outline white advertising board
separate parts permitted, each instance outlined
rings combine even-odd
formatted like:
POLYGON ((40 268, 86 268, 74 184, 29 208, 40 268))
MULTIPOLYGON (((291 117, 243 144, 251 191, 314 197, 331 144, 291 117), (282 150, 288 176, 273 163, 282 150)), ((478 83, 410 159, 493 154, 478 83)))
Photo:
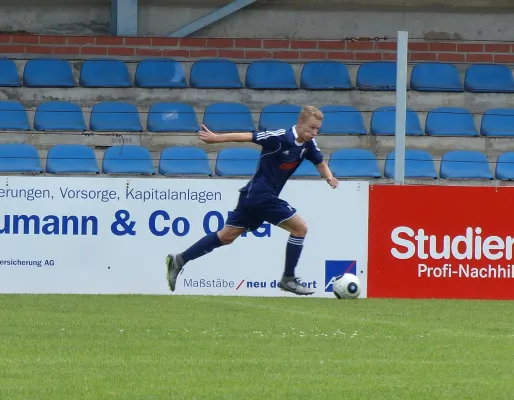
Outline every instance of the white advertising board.
MULTIPOLYGON (((224 179, 183 179, 96 177, 10 177, 0 177, 0 293, 144 294, 170 294, 166 281, 165 258, 168 253, 181 252, 206 234, 221 229, 228 214, 236 205, 240 189, 247 181, 224 179)), ((368 182, 343 182, 334 191, 323 181, 309 181, 291 180, 284 189, 281 197, 295 207, 308 224, 309 229, 296 273, 302 280, 315 289, 317 297, 332 297, 330 278, 347 270, 357 272, 363 284, 361 298, 367 294, 368 182)), ((257 231, 247 233, 234 242, 187 264, 179 279, 176 294, 263 296, 295 296, 278 290, 276 283, 282 276, 288 232, 264 223, 257 231)))

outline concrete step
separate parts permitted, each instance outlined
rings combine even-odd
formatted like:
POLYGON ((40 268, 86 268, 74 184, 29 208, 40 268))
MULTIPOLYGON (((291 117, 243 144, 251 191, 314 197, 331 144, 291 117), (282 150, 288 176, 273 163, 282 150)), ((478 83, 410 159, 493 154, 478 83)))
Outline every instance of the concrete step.
MULTIPOLYGON (((48 148, 56 144, 81 143, 95 148, 98 147, 102 148, 117 145, 128 144, 145 146, 152 151, 160 151, 169 146, 198 146, 207 150, 216 150, 226 147, 255 146, 254 144, 228 143, 214 145, 202 143, 194 133, 159 133, 145 132, 129 133, 109 132, 61 133, 39 132, 0 132, 0 143, 20 142, 32 144, 40 149, 48 148)), ((464 137, 433 137, 425 136, 419 137, 407 136, 406 141, 406 148, 426 150, 435 155, 441 155, 450 150, 477 150, 493 156, 508 151, 514 151, 514 138, 464 137)), ((391 136, 357 135, 320 135, 316 140, 321 150, 325 153, 330 153, 335 150, 343 148, 359 148, 368 149, 375 153, 387 154, 395 149, 395 138, 391 136)))
MULTIPOLYGON (((265 106, 269 104, 296 104, 301 106, 310 104, 319 107, 325 105, 350 105, 365 113, 370 113, 380 106, 394 106, 396 102, 396 92, 360 91, 353 90, 347 91, 265 90, 261 91, 246 89, 154 89, 132 88, 86 88, 78 87, 66 89, 58 88, 22 88, 0 88, 0 100, 18 100, 27 107, 35 108, 41 103, 49 101, 61 100, 73 102, 85 107, 91 107, 99 102, 108 101, 124 101, 132 103, 140 107, 149 107, 153 104, 160 102, 183 102, 202 109, 210 104, 220 102, 230 102, 243 103, 258 112, 265 106)), ((407 106, 422 113, 436 107, 464 107, 474 113, 479 113, 496 107, 514 107, 514 98, 512 94, 490 93, 425 93, 409 91, 407 95, 407 106)))

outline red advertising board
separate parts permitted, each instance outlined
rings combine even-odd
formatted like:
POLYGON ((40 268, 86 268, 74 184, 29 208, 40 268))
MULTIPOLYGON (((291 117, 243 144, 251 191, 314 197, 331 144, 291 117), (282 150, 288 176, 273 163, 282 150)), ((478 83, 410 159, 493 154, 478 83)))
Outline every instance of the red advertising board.
POLYGON ((501 299, 514 299, 514 187, 432 186, 396 186, 374 185, 370 189, 368 276, 368 297, 405 298, 501 299))

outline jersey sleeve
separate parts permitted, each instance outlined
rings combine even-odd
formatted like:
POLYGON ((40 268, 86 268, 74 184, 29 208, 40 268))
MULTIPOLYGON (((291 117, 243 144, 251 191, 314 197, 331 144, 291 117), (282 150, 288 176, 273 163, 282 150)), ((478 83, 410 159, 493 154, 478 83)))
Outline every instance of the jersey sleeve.
POLYGON ((307 146, 307 150, 305 156, 305 157, 315 165, 319 165, 323 160, 323 155, 319 148, 318 147, 316 142, 313 138, 308 144, 307 146))
POLYGON ((272 131, 253 132, 252 137, 252 142, 262 146, 264 148, 276 148, 285 138, 285 130, 281 129, 282 130, 272 131))

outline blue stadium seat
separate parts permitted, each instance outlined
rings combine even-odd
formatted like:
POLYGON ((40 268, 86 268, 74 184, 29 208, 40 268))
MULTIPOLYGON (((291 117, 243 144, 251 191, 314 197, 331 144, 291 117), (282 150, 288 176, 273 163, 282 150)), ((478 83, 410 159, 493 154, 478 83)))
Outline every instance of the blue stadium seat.
POLYGON ((298 89, 298 86, 292 66, 286 62, 278 60, 259 60, 253 62, 248 66, 246 76, 246 87, 252 89, 266 89, 270 90, 289 89, 298 89))
POLYGON ((98 60, 87 60, 83 63, 80 74, 80 85, 84 87, 131 87, 129 72, 127 66, 123 61, 117 60, 109 60, 102 59, 98 60))
POLYGON ((38 105, 36 110, 34 120, 34 129, 41 131, 61 131, 65 130, 74 131, 83 131, 87 129, 81 108, 76 104, 64 101, 52 101, 38 105))
POLYGON ((0 60, 0 87, 17 87, 21 86, 20 80, 18 74, 17 68, 15 63, 12 59, 2 58, 0 60))
POLYGON ((215 170, 216 175, 221 176, 251 176, 255 173, 260 156, 260 152, 253 148, 223 148, 218 154, 215 170))
POLYGON ((200 129, 196 113, 193 107, 188 104, 182 103, 155 103, 150 107, 147 119, 147 127, 149 131, 156 132, 196 132, 200 129))
POLYGON ((149 150, 142 146, 130 145, 125 145, 121 146, 113 146, 106 149, 104 155, 102 169, 103 173, 112 174, 155 174, 155 171, 149 150))
POLYGON ((31 130, 29 123, 27 112, 23 105, 17 101, 0 101, 0 130, 31 130))
POLYGON ((71 66, 67 60, 60 59, 40 58, 28 60, 24 68, 23 79, 25 86, 32 87, 74 87, 75 84, 71 66))
POLYGON ((514 80, 512 74, 512 72, 508 66, 500 64, 476 64, 468 67, 465 76, 464 87, 466 91, 478 93, 509 93, 514 92, 514 80))
POLYGON ((49 151, 47 155, 46 172, 51 173, 100 173, 94 152, 91 148, 85 145, 77 144, 63 144, 61 145, 54 145, 49 151))
MULTIPOLYGON (((437 174, 433 158, 426 150, 405 149, 405 178, 417 179, 428 178, 437 179, 437 174)), ((384 172, 384 176, 388 178, 394 178, 395 172, 395 152, 393 151, 388 154, 386 158, 384 172)))
POLYGON ((378 162, 375 156, 371 151, 363 149, 342 149, 334 152, 332 154, 329 161, 329 166, 335 177, 352 178, 380 178, 381 174, 379 170, 378 162))
POLYGON ((444 154, 441 160, 440 173, 440 179, 493 179, 493 177, 486 156, 482 153, 478 151, 458 150, 454 150, 444 154))
POLYGON ((243 87, 236 64, 232 61, 224 59, 203 59, 195 62, 191 68, 190 79, 190 86, 196 88, 211 88, 238 89, 243 87))
POLYGON ((364 125, 362 114, 356 108, 349 106, 331 105, 320 107, 320 111, 322 111, 324 115, 324 119, 321 126, 320 134, 367 134, 367 131, 364 125))
POLYGON ((94 105, 91 112, 90 125, 91 130, 96 131, 126 131, 137 132, 143 130, 138 112, 136 106, 130 103, 118 102, 105 102, 94 105))
POLYGON ((261 111, 259 122, 259 131, 271 131, 281 129, 288 129, 297 123, 299 114, 302 108, 300 106, 289 104, 271 104, 265 106, 261 111))
MULTIPOLYGON (((370 127, 370 132, 375 135, 395 135, 396 129, 396 106, 386 106, 384 107, 380 107, 375 110, 372 115, 370 127)), ((418 114, 413 110, 407 107, 406 120, 406 135, 418 136, 423 135, 423 131, 421 125, 418 114)))
POLYGON ((180 62, 174 60, 164 59, 149 59, 143 60, 138 63, 135 74, 135 86, 143 88, 186 88, 187 85, 184 68, 180 62))
POLYGON ((478 136, 478 132, 475 126, 473 115, 467 110, 463 108, 449 107, 439 107, 430 110, 426 117, 425 131, 427 135, 434 136, 478 136))
POLYGON ((254 131, 255 129, 251 112, 249 108, 245 104, 235 103, 215 103, 206 107, 203 122, 211 131, 222 132, 239 132, 254 131))
POLYGON ((495 175, 496 179, 503 180, 514 180, 514 152, 507 152, 500 155, 497 160, 496 164, 495 175))
POLYGON ((37 149, 31 145, 19 143, 10 143, 6 144, 0 144, 0 172, 43 172, 37 149))
POLYGON ((411 88, 418 91, 431 92, 462 92, 463 88, 460 79, 459 71, 457 70, 456 65, 436 62, 423 62, 415 65, 412 71, 410 83, 411 88))
POLYGON ((396 91, 396 62, 368 62, 360 65, 357 74, 356 85, 359 90, 372 91, 396 91))
POLYGON ((482 117, 481 126, 481 134, 485 136, 496 137, 507 137, 514 136, 514 109, 510 108, 497 108, 486 111, 482 117))
POLYGON ((320 174, 313 163, 309 160, 305 159, 299 166, 294 173, 293 176, 298 177, 320 177, 320 174))
POLYGON ((314 61, 305 63, 302 69, 300 81, 300 87, 304 89, 315 90, 351 90, 351 82, 349 72, 346 65, 344 63, 336 61, 314 61))
POLYGON ((159 166, 159 173, 163 175, 212 175, 212 172, 206 152, 202 149, 198 147, 168 147, 162 151, 159 166))

